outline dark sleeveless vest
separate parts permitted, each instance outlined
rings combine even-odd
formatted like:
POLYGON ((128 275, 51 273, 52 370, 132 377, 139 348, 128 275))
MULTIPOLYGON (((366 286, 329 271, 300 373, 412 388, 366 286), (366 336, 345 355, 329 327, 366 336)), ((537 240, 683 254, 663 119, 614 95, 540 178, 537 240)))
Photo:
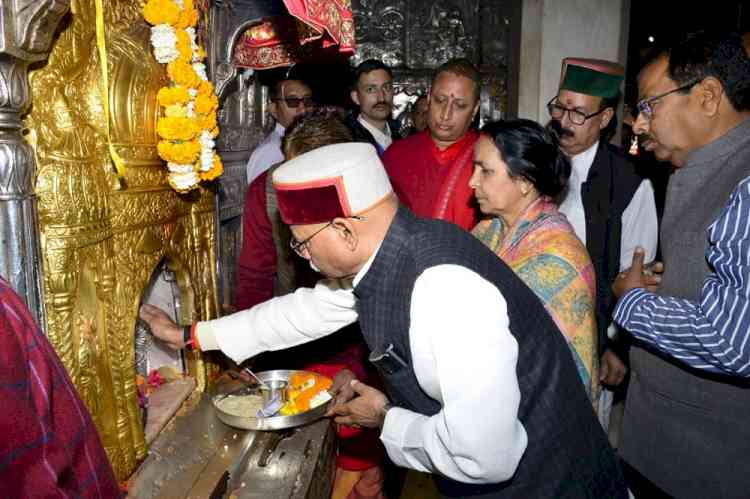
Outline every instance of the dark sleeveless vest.
POLYGON ((643 178, 636 173, 634 164, 624 152, 614 146, 600 142, 586 181, 580 186, 586 221, 586 246, 595 269, 597 289, 596 309, 599 352, 600 357, 610 342, 607 333, 615 303, 611 285, 619 272, 622 229, 622 215, 641 183, 643 178))
MULTIPOLYGON (((440 476, 434 476, 443 497, 505 498, 626 498, 627 494, 621 470, 592 409, 577 373, 566 342, 539 300, 503 262, 476 239, 453 224, 435 220, 418 219, 405 207, 401 206, 368 272, 355 288, 362 331, 372 353, 370 359, 382 374, 391 404, 431 416, 440 411, 440 403, 427 395, 419 385, 413 369, 409 338, 411 296, 416 279, 428 268, 443 264, 460 265, 475 272, 497 287, 507 301, 511 332, 517 341, 519 350, 517 372, 521 395, 519 418, 528 434, 528 445, 514 476, 506 482, 485 485, 465 484, 440 476)), ((471 335, 471 331, 456 331, 455 334, 471 335)), ((477 375, 481 375, 483 366, 477 366, 477 375)), ((502 448, 504 442, 497 442, 498 449, 502 448)))
MULTIPOLYGON (((621 440, 622 457, 663 490, 678 498, 750 498, 750 381, 695 370, 652 350, 635 345, 631 350, 631 376, 621 440)), ((687 164, 673 173, 669 180, 661 234, 662 253, 665 269, 658 294, 699 301, 704 280, 711 271, 705 256, 708 245, 707 228, 720 214, 739 182, 750 174, 750 118, 720 138, 689 155, 687 164)))

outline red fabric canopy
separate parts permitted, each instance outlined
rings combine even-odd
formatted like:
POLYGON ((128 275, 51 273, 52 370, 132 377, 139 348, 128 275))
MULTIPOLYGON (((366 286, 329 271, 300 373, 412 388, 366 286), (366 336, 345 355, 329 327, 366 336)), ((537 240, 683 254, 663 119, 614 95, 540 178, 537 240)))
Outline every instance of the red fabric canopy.
POLYGON ((338 45, 338 51, 344 53, 353 53, 355 45, 354 26, 350 0, 283 0, 290 14, 268 18, 248 29, 239 39, 234 51, 234 64, 240 67, 256 69, 267 69, 276 67, 289 66, 298 62, 308 54, 338 45))

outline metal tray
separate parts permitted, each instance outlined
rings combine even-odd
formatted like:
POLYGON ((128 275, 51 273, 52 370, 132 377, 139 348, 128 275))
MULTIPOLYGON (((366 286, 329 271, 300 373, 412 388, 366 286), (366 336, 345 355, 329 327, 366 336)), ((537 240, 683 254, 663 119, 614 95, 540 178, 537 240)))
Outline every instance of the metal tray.
MULTIPOLYGON (((299 414, 288 416, 276 416, 260 419, 254 416, 237 416, 223 411, 215 403, 229 395, 261 394, 257 384, 243 386, 238 389, 227 391, 220 389, 212 395, 212 403, 218 418, 227 425, 241 429, 267 431, 279 430, 301 426, 316 421, 325 415, 330 401, 319 406, 299 414)), ((257 373, 258 377, 264 381, 282 380, 288 382, 290 376, 295 373, 307 373, 307 371, 283 370, 274 370, 257 373)))

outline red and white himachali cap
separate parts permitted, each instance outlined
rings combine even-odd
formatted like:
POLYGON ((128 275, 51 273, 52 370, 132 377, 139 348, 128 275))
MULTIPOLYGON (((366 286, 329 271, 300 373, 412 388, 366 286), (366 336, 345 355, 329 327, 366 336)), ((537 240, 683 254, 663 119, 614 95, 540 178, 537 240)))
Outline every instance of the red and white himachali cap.
POLYGON ((372 208, 393 192, 389 179, 375 148, 369 143, 341 143, 318 148, 286 162, 274 171, 272 179, 277 196, 277 203, 282 220, 288 225, 302 225, 328 222, 338 217, 349 217, 357 215, 372 208))

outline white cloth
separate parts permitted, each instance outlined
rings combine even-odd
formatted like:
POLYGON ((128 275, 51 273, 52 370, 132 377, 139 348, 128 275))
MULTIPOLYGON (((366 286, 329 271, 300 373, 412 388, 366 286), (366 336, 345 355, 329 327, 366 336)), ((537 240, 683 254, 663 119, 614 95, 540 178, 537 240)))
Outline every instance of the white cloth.
MULTIPOLYGON (((396 464, 421 471, 439 473, 464 483, 495 483, 509 479, 514 473, 527 445, 527 433, 518 418, 520 392, 516 372, 518 344, 510 333, 506 302, 496 287, 466 268, 453 265, 440 265, 427 270, 416 281, 412 294, 410 336, 412 360, 417 379, 424 392, 442 404, 443 410, 431 417, 401 408, 392 408, 387 414, 381 436, 389 456, 396 464)), ((327 335, 358 319, 351 281, 323 280, 313 289, 299 289, 294 293, 270 300, 255 307, 217 320, 197 324, 198 341, 204 346, 216 342, 223 352, 238 362, 263 351, 284 349, 327 335)), ((368 270, 373 258, 354 278, 357 283, 368 270)))
POLYGON ((361 113, 357 116, 357 120, 373 135, 373 137, 384 151, 391 145, 393 141, 388 123, 386 122, 384 131, 379 129, 365 120, 361 113))
MULTIPOLYGON (((633 252, 638 245, 645 249, 645 263, 653 260, 656 254, 658 238, 658 224, 653 187, 650 180, 645 179, 641 183, 621 216, 622 224, 620 260, 620 271, 631 267, 633 252)), ((577 155, 571 157, 572 169, 566 196, 560 204, 559 210, 566 215, 579 239, 586 245, 586 226, 585 215, 581 193, 581 186, 585 182, 596 155, 599 142, 597 141, 593 146, 577 155)))
POLYGON ((254 150, 249 159, 247 165, 247 172, 248 186, 256 178, 275 164, 284 160, 284 156, 281 147, 281 142, 285 132, 285 128, 277 122, 274 128, 258 145, 254 150))

